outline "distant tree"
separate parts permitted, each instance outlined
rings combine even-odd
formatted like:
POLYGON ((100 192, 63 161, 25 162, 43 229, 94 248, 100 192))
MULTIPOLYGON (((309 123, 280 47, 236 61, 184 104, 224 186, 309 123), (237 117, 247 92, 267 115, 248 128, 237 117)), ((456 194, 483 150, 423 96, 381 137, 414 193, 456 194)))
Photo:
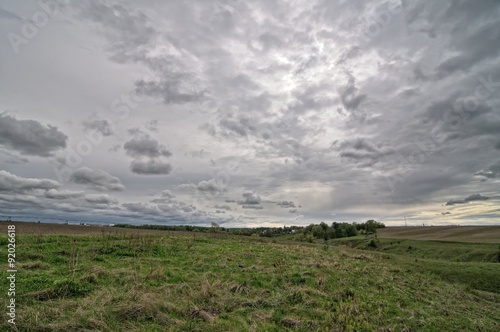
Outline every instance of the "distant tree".
POLYGON ((365 224, 365 231, 368 233, 376 233, 377 226, 377 222, 375 220, 371 219, 372 220, 368 220, 365 224))
POLYGON ((351 224, 348 224, 345 229, 345 232, 347 237, 356 236, 358 233, 355 225, 351 224))
POLYGON ((312 229, 312 236, 316 238, 324 238, 325 232, 322 226, 320 225, 314 225, 312 229))
POLYGON ((217 232, 220 227, 220 225, 219 224, 215 222, 211 222, 211 227, 213 231, 217 232))

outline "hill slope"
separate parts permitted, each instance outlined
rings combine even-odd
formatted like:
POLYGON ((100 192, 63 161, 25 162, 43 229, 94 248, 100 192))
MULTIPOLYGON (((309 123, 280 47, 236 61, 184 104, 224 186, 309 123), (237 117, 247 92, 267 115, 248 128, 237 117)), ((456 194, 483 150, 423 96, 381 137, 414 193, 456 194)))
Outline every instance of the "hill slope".
POLYGON ((412 226, 410 227, 388 227, 378 230, 377 233, 380 238, 412 239, 419 240, 434 240, 447 241, 470 242, 500 243, 500 226, 439 226, 417 227, 412 226))

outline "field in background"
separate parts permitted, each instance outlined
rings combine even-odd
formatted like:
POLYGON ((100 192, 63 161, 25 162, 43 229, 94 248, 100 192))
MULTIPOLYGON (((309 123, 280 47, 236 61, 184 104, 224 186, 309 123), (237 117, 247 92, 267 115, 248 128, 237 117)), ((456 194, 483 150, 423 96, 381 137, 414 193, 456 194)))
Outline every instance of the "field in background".
POLYGON ((421 227, 412 226, 408 227, 388 227, 378 230, 378 236, 382 238, 412 239, 417 240, 432 240, 447 241, 470 242, 500 243, 500 226, 433 226, 421 227))
MULTIPOLYGON (((17 326, 20 331, 434 331, 500 331, 500 281, 500 263, 495 262, 500 255, 498 244, 444 242, 383 238, 382 232, 376 236, 362 236, 310 243, 298 243, 279 238, 274 239, 238 236, 216 233, 170 232, 106 227, 16 223, 17 240, 17 326)), ((7 248, 6 223, 1 222, 0 247, 7 248)), ((1 320, 0 330, 10 330, 6 320, 1 320)), ((7 298, 4 294, 0 302, 4 307, 7 298)))
POLYGON ((154 234, 163 233, 162 231, 141 229, 132 229, 104 226, 90 225, 86 226, 80 225, 72 225, 45 223, 24 222, 16 221, 0 221, 0 226, 1 234, 7 234, 7 225, 16 225, 16 231, 17 235, 28 234, 77 235, 99 234, 103 233, 110 234, 154 234))

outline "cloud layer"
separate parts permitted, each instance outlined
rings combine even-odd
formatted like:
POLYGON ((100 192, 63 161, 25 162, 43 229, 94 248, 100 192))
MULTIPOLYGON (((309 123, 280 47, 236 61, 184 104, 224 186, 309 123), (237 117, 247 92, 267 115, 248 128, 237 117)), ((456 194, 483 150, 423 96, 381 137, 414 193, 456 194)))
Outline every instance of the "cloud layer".
MULTIPOLYGON (((500 3, 493 1, 457 1, 446 3, 413 1, 335 2, 323 0, 303 1, 152 1, 145 4, 126 1, 68 2, 37 35, 16 46, 7 38, 0 40, 0 131, 1 207, 3 211, 29 211, 59 218, 68 211, 114 222, 124 221, 221 224, 237 226, 299 224, 324 221, 365 221, 372 218, 389 223, 440 224, 489 223, 499 219, 500 143, 500 3)), ((35 4, 0 4, 0 31, 22 35, 22 17, 30 17, 40 8, 35 4)))

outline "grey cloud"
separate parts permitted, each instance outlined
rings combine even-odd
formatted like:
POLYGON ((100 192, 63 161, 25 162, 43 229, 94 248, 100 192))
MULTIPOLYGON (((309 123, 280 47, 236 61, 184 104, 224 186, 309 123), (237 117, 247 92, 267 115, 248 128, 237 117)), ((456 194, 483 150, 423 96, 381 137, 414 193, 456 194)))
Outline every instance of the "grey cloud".
POLYGON ((230 206, 228 205, 216 205, 218 204, 214 205, 214 208, 224 210, 230 211, 232 210, 230 206))
POLYGON ((341 143, 339 149, 341 157, 346 158, 357 161, 363 161, 368 163, 369 166, 376 162, 380 159, 384 157, 395 153, 395 150, 393 148, 385 147, 380 148, 376 146, 372 143, 363 138, 358 138, 351 141, 345 141, 341 143))
POLYGON ((246 136, 250 133, 255 131, 255 127, 252 126, 250 119, 243 116, 237 119, 223 119, 219 122, 220 126, 229 130, 234 133, 235 133, 240 136, 246 136))
POLYGON ((500 162, 497 163, 491 166, 486 170, 483 170, 476 173, 473 175, 482 176, 486 178, 491 179, 498 177, 499 176, 500 176, 500 162))
POLYGON ((218 183, 213 179, 207 181, 202 180, 204 181, 199 182, 196 188, 198 191, 211 193, 213 194, 221 192, 225 190, 224 186, 218 183))
POLYGON ((111 4, 98 2, 89 2, 82 5, 81 10, 83 16, 103 25, 103 31, 108 41, 109 45, 108 49, 111 53, 111 58, 118 62, 123 62, 127 59, 132 58, 136 55, 130 51, 148 44, 152 42, 158 34, 151 23, 149 18, 142 11, 133 11, 118 3, 111 4))
POLYGON ((95 204, 105 204, 107 205, 116 204, 119 202, 115 199, 112 199, 109 195, 105 194, 86 194, 84 198, 87 202, 95 204))
POLYGON ((122 206, 125 207, 128 211, 141 213, 142 214, 156 215, 160 215, 161 211, 157 206, 144 203, 123 203, 122 206))
POLYGON ((84 185, 92 189, 100 191, 121 191, 125 189, 125 188, 118 178, 113 176, 105 171, 97 169, 93 169, 86 167, 82 167, 71 174, 70 181, 79 184, 84 185))
POLYGON ((7 148, 18 151, 20 154, 47 157, 53 155, 57 150, 65 148, 68 137, 60 131, 54 126, 48 125, 46 126, 35 120, 18 120, 13 116, 9 115, 4 112, 0 116, 0 144, 7 148))
POLYGON ((121 147, 121 145, 120 144, 116 144, 114 145, 107 151, 112 152, 117 152, 121 147))
POLYGON ((0 170, 0 192, 27 193, 31 192, 38 189, 46 191, 52 189, 56 189, 59 187, 59 183, 55 181, 47 179, 29 178, 25 178, 15 175, 3 170, 0 170))
POLYGON ((252 202, 252 205, 247 205, 243 204, 242 207, 244 209, 249 209, 260 210, 264 208, 260 205, 254 205, 252 202))
POLYGON ((355 80, 351 75, 347 85, 340 94, 341 100, 346 110, 357 110, 362 103, 367 99, 367 94, 359 94, 359 89, 356 87, 355 80))
POLYGON ((360 48, 357 46, 351 46, 350 48, 343 53, 341 55, 337 61, 337 65, 341 65, 347 62, 352 59, 356 58, 360 53, 360 48))
POLYGON ((444 61, 436 69, 440 76, 448 75, 458 71, 467 71, 474 65, 476 65, 482 61, 496 57, 500 51, 500 45, 495 41, 500 33, 500 29, 498 25, 498 21, 490 21, 478 27, 472 33, 468 33, 464 36, 464 30, 457 31, 454 35, 455 38, 451 38, 452 44, 450 45, 454 52, 459 54, 444 61))
POLYGON ((459 204, 464 204, 475 201, 482 201, 487 200, 490 198, 488 197, 483 196, 480 194, 473 194, 464 199, 453 199, 447 202, 445 205, 448 206, 459 204))
POLYGON ((289 105, 289 109, 297 113, 302 113, 310 111, 318 111, 325 108, 331 107, 335 104, 336 100, 326 92, 331 88, 327 85, 319 84, 317 85, 311 85, 307 86, 304 90, 297 92, 295 95, 296 100, 289 105))
POLYGON ((161 196, 164 197, 171 198, 175 198, 176 196, 169 190, 165 190, 161 192, 161 196))
POLYGON ((75 191, 61 190, 51 189, 47 191, 46 191, 44 195, 46 197, 50 199, 61 200, 73 199, 81 197, 84 195, 84 192, 75 191))
POLYGON ((104 137, 108 136, 113 135, 113 131, 110 124, 107 120, 103 119, 99 120, 91 120, 83 122, 83 125, 86 130, 94 130, 100 132, 104 137))
POLYGON ((172 166, 168 163, 153 159, 147 161, 137 160, 133 160, 131 163, 130 168, 133 173, 144 175, 164 175, 168 174, 173 170, 172 166))
POLYGON ((132 127, 132 128, 127 129, 128 134, 132 136, 146 135, 140 128, 136 127, 132 127))
POLYGON ((257 205, 261 203, 261 199, 260 196, 253 192, 246 192, 241 195, 244 197, 244 200, 240 201, 238 201, 238 204, 243 205, 257 205))
POLYGON ((147 127, 145 128, 153 132, 158 132, 158 127, 159 123, 158 120, 151 120, 147 122, 145 126, 147 127))
MULTIPOLYGON (((68 30, 68 36, 84 40, 104 40, 63 59, 76 71, 60 86, 43 75, 51 71, 58 78, 62 56, 55 51, 51 61, 36 61, 44 46, 59 49, 66 33, 64 22, 56 19, 48 43, 29 44, 33 51, 15 59, 5 52, 5 83, 1 86, 10 107, 29 108, 63 131, 95 113, 128 90, 130 116, 113 123, 115 135, 84 158, 87 165, 119 164, 116 170, 122 172, 123 154, 117 153, 106 159, 105 151, 114 145, 113 151, 130 142, 125 152, 135 174, 171 174, 161 180, 127 174, 127 205, 92 203, 64 189, 34 190, 28 194, 2 194, 0 205, 2 211, 31 206, 33 210, 86 211, 99 208, 102 214, 126 216, 140 222, 195 223, 229 220, 229 210, 195 199, 205 194, 225 192, 217 200, 237 197, 241 189, 252 190, 251 196, 222 204, 246 208, 236 224, 294 220, 300 225, 291 203, 280 205, 270 197, 284 197, 293 188, 301 188, 287 199, 299 200, 306 207, 302 213, 313 223, 330 217, 330 210, 346 219, 363 220, 364 214, 410 215, 428 219, 458 221, 459 214, 447 215, 431 212, 436 201, 446 203, 451 197, 465 198, 473 191, 485 192, 491 200, 473 209, 480 211, 498 203, 493 197, 500 174, 498 163, 500 117, 498 88, 472 112, 464 112, 467 118, 446 118, 446 113, 475 94, 479 76, 492 75, 494 83, 500 79, 500 47, 497 42, 500 6, 497 1, 414 2, 405 0, 401 13, 392 15, 388 26, 376 21, 389 4, 384 0, 378 3, 321 1, 306 7, 296 2, 224 2, 221 10, 221 2, 152 1, 146 4, 118 2, 72 2, 67 18, 83 29, 68 30), (146 198, 148 203, 137 203, 132 196, 157 191, 172 187, 199 204, 196 209, 169 194, 146 198), (209 181, 209 171, 225 171, 231 175, 231 184, 225 188, 219 182, 209 181), (222 159, 230 156, 241 164, 237 177, 222 159), (26 98, 17 103, 15 88, 28 80, 26 98), (92 96, 71 90, 75 76, 80 78, 82 91, 100 91, 92 96), (108 73, 106 80, 96 80, 91 69, 97 64, 101 73, 108 73), (166 162, 169 152, 178 151, 175 170, 166 162), (61 98, 46 100, 53 86, 57 86, 61 98), (362 37, 370 24, 383 29, 362 37), (76 94, 87 97, 82 105, 74 104, 76 94), (268 202, 272 208, 266 217, 262 210, 268 202), (133 125, 129 138, 120 137, 133 125), (121 64, 107 64, 105 57, 121 64), (80 9, 80 17, 69 17, 80 9), (57 113, 69 107, 69 113, 57 113), (181 138, 189 132, 189 139, 181 138)), ((12 165, 4 160, 16 160, 2 150, 13 148, 0 140, 0 152, 9 171, 19 167, 24 174, 44 174, 38 158, 30 158, 30 164, 12 165)), ((78 151, 79 131, 70 130, 71 150, 78 151)), ((90 129, 108 133, 105 123, 88 123, 90 129)), ((3 38, 2 49, 9 49, 8 38, 3 38)))
POLYGON ((183 88, 181 80, 175 80, 173 78, 167 81, 163 81, 159 82, 153 81, 138 80, 135 84, 137 94, 161 98, 165 104, 183 104, 195 101, 199 101, 203 98, 205 91, 201 90, 192 90, 192 88, 183 88))
POLYGON ((283 201, 278 203, 277 204, 277 205, 283 208, 295 208, 295 205, 293 201, 283 201))
POLYGON ((170 151, 163 145, 148 136, 138 138, 134 138, 124 144, 124 148, 127 154, 131 156, 136 158, 143 157, 156 158, 161 156, 168 157, 172 155, 170 151))
POLYGON ((132 213, 131 216, 138 218, 148 219, 153 218, 157 221, 181 222, 190 224, 195 223, 204 223, 217 220, 222 223, 226 218, 222 216, 216 218, 209 215, 211 214, 199 210, 194 206, 185 202, 171 198, 168 192, 166 196, 162 195, 157 199, 152 200, 150 203, 125 203, 121 205, 128 211, 132 213))

